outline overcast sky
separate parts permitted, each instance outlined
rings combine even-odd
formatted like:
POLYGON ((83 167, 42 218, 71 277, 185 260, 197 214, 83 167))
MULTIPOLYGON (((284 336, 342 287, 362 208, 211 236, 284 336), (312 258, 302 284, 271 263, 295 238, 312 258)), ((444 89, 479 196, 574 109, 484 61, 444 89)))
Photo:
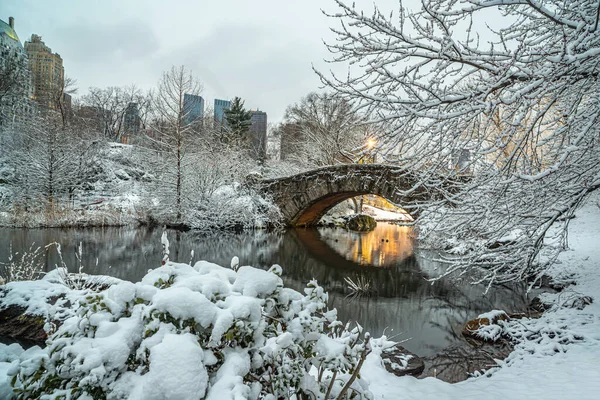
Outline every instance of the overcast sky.
MULTIPOLYGON (((0 18, 8 23, 8 16, 15 16, 15 28, 22 42, 30 38, 32 32, 41 35, 46 44, 62 56, 66 75, 77 80, 80 94, 85 93, 90 86, 104 87, 135 84, 144 89, 154 87, 162 72, 174 65, 187 65, 204 85, 204 99, 212 108, 214 98, 229 99, 238 95, 246 101, 246 108, 266 110, 270 122, 280 122, 287 105, 296 102, 304 95, 319 88, 320 84, 310 65, 323 69, 331 68, 322 60, 328 56, 321 39, 333 37, 328 29, 336 23, 321 13, 321 8, 331 11, 337 10, 332 0, 259 0, 255 1, 233 0, 106 0, 84 1, 62 0, 1 0, 0 18)), ((371 1, 358 1, 369 5, 371 1)))

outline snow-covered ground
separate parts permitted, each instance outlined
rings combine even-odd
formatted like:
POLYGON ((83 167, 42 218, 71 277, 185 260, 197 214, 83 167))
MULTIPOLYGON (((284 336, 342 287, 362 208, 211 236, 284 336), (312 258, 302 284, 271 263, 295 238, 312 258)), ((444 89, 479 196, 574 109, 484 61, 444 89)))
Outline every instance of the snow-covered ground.
MULTIPOLYGON (((105 144, 94 163, 94 167, 85 185, 75 190, 73 199, 62 196, 51 209, 46 208, 43 202, 33 202, 26 207, 19 206, 19 189, 8 185, 0 185, 0 226, 33 227, 103 226, 118 226, 134 224, 145 216, 143 211, 149 207, 142 201, 149 196, 147 190, 154 177, 134 162, 134 150, 133 146, 110 142, 105 144)), ((4 164, 0 158, 0 180, 10 181, 11 176, 2 170, 4 164)))
MULTIPOLYGON (((332 209, 325 215, 321 219, 320 224, 324 226, 344 226, 346 222, 345 217, 355 215, 354 207, 349 200, 339 204, 332 209)), ((363 204, 362 209, 362 213, 373 217, 376 221, 395 222, 412 222, 413 218, 408 213, 398 212, 391 210, 382 209, 371 205, 363 204)))
POLYGON ((409 222, 413 221, 409 214, 400 213, 386 210, 378 208, 373 206, 367 205, 363 205, 363 213, 368 215, 373 216, 376 221, 396 221, 409 222))
MULTIPOLYGON (((433 378, 419 380, 412 377, 397 377, 386 372, 382 365, 378 347, 367 357, 361 373, 361 382, 368 383, 375 399, 387 400, 400 399, 438 400, 443 399, 564 399, 591 400, 600 398, 600 269, 600 210, 597 197, 591 201, 578 212, 570 227, 570 250, 563 253, 559 263, 552 268, 550 274, 556 281, 575 282, 560 293, 543 295, 543 301, 553 306, 538 319, 525 319, 513 320, 501 326, 504 331, 519 339, 514 351, 505 361, 499 361, 499 367, 480 376, 457 384, 449 384, 433 378), (576 299, 590 295, 594 303, 578 308, 573 306, 576 299)), ((18 359, 22 362, 27 356, 18 345, 7 346, 0 344, 0 399, 8 393, 7 375, 18 359)), ((181 347, 167 340, 170 351, 158 355, 173 354, 183 357, 187 345, 192 343, 181 343, 181 347)), ((187 287, 193 284, 203 285, 203 280, 187 280, 174 284, 187 287)), ((222 272, 228 281, 233 271, 211 266, 212 270, 222 272)), ((180 388, 179 383, 168 381, 161 388, 180 388)), ((174 381, 190 374, 185 374, 178 377, 171 375, 174 381)), ((196 274, 191 267, 187 267, 191 275, 196 274)), ((225 392, 220 392, 223 398, 229 398, 225 392)), ((149 286, 155 293, 154 284, 149 286)), ((165 365, 169 365, 167 356, 165 365)), ((220 376, 219 381, 227 376, 220 376)))
POLYGON ((370 389, 377 399, 391 400, 396 399, 440 400, 445 399, 528 399, 595 400, 600 399, 600 211, 597 198, 591 200, 576 215, 570 226, 569 235, 569 250, 562 254, 560 261, 549 273, 557 280, 573 280, 576 284, 556 294, 544 294, 544 301, 552 303, 552 308, 539 319, 524 319, 515 321, 507 327, 512 333, 525 338, 516 347, 514 352, 496 369, 485 375, 455 384, 449 384, 433 378, 419 380, 412 377, 396 377, 385 372, 376 354, 369 355, 362 376, 370 381, 370 389), (568 307, 573 299, 583 295, 593 297, 593 303, 580 310, 568 307))

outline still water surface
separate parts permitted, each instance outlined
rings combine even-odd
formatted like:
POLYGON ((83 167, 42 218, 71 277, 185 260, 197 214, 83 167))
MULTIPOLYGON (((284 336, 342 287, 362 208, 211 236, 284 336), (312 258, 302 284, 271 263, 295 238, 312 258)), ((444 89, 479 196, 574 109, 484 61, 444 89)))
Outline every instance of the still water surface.
MULTIPOLYGON (((432 256, 425 251, 416 249, 410 228, 381 222, 373 232, 359 233, 334 228, 296 229, 274 233, 258 231, 235 234, 220 234, 208 237, 192 232, 169 232, 171 261, 190 262, 193 249, 193 261, 206 260, 228 267, 233 256, 238 256, 241 264, 267 269, 274 264, 282 265, 285 285, 300 291, 310 279, 315 278, 329 293, 330 306, 337 308, 339 318, 344 321, 357 321, 377 338, 383 333, 398 340, 409 339, 402 345, 421 356, 432 355, 443 348, 460 340, 460 332, 465 322, 481 313, 501 308, 510 312, 524 310, 526 302, 523 288, 507 287, 494 288, 484 296, 484 288, 450 278, 445 278, 432 284, 427 279, 434 276, 444 266, 431 260, 432 256), (355 296, 343 278, 368 280, 372 289, 371 296, 355 296)), ((11 244, 13 253, 30 247, 33 242, 39 247, 56 241, 61 244, 64 261, 73 272, 77 271, 76 249, 81 242, 83 253, 83 271, 92 274, 104 274, 131 281, 139 281, 149 269, 159 267, 161 258, 160 229, 136 228, 37 229, 13 229, 1 228, 0 233, 0 261, 7 261, 11 244)), ((46 269, 52 269, 59 261, 56 251, 52 250, 45 254, 46 269)))

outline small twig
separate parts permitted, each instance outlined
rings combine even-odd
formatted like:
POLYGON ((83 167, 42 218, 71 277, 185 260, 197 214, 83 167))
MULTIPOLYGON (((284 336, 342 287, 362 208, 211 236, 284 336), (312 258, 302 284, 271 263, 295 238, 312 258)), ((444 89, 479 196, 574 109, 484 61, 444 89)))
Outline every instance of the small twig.
POLYGON ((330 394, 337 375, 337 371, 334 371, 332 377, 325 395, 325 399, 329 399, 330 394))

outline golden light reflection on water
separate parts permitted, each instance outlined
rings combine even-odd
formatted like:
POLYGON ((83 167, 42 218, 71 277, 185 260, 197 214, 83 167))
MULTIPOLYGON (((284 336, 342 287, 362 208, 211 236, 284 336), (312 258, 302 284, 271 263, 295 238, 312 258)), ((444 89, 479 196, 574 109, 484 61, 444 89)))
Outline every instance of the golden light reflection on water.
POLYGON ((413 228, 405 226, 400 226, 388 223, 379 222, 376 229, 373 231, 364 233, 351 231, 347 231, 342 229, 330 229, 326 228, 318 229, 321 235, 321 239, 337 252, 345 258, 364 266, 377 267, 391 267, 395 265, 409 257, 413 254, 413 228))

